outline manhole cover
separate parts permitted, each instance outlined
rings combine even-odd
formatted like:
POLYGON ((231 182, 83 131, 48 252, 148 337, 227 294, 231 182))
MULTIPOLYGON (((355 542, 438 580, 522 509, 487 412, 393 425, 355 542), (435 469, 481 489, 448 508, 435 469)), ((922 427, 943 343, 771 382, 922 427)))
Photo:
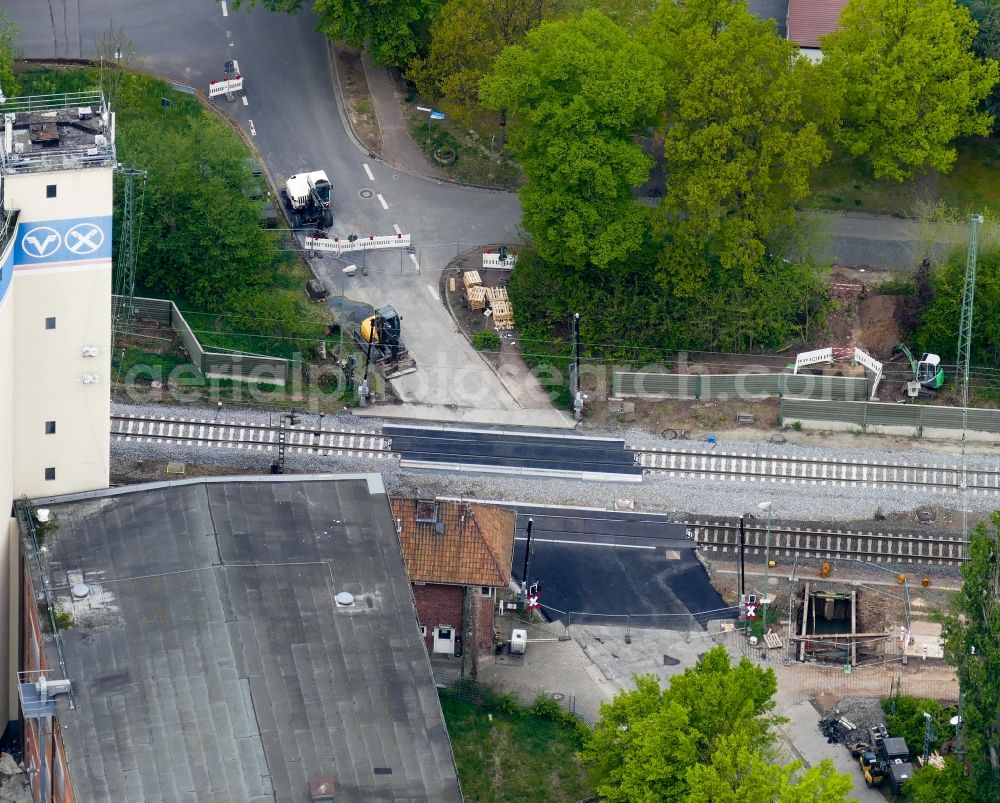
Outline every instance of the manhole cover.
POLYGON ((929 508, 922 508, 917 510, 917 517, 920 522, 933 522, 936 518, 936 514, 934 510, 929 508))
POLYGON ((773 434, 769 439, 770 442, 776 444, 782 444, 786 442, 785 436, 780 434, 773 434))
POLYGON ((374 194, 371 189, 361 189, 359 192, 359 196, 364 199, 368 199, 372 198, 374 194))

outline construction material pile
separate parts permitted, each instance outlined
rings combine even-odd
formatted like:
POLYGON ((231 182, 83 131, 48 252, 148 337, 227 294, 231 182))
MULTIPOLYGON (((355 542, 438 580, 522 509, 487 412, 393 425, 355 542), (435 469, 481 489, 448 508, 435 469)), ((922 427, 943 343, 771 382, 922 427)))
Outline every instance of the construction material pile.
POLYGON ((464 272, 463 281, 466 301, 471 310, 485 310, 487 315, 491 317, 494 326, 497 331, 505 331, 513 329, 514 324, 512 307, 506 289, 502 287, 483 287, 479 271, 474 270, 464 272))

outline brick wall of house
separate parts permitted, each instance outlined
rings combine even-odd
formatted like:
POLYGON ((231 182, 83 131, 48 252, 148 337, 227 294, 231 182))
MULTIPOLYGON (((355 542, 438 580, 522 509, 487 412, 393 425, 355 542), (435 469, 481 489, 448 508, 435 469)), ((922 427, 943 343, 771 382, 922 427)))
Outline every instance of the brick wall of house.
MULTIPOLYGON (((42 670, 47 668, 47 663, 40 614, 32 587, 30 575, 22 559, 21 565, 22 613, 21 654, 21 671, 42 670)), ((49 777, 49 792, 54 803, 74 803, 75 798, 61 733, 58 716, 52 720, 44 746, 49 777)), ((37 720, 25 720, 23 732, 23 758, 26 767, 37 769, 40 765, 42 748, 37 720)), ((31 777, 32 800, 40 801, 39 777, 37 773, 31 777)))
POLYGON ((464 588, 460 586, 433 584, 421 585, 414 583, 412 587, 419 625, 426 627, 425 644, 429 652, 433 649, 433 638, 434 628, 439 625, 449 625, 455 628, 458 633, 462 633, 463 617, 464 588))

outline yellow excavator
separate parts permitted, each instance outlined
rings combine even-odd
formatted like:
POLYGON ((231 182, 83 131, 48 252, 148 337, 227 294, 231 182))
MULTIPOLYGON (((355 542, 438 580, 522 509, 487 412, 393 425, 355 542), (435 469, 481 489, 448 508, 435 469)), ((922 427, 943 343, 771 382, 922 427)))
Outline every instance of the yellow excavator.
POLYGON ((858 760, 868 787, 873 787, 881 785, 884 781, 886 776, 886 769, 885 765, 879 758, 873 750, 865 750, 859 755, 858 760))
POLYGON ((351 334, 358 347, 366 352, 365 374, 367 378, 368 367, 372 363, 379 367, 387 379, 395 378, 416 371, 416 363, 410 356, 401 338, 401 318, 392 306, 385 306, 376 310, 374 314, 362 320, 357 329, 351 334))

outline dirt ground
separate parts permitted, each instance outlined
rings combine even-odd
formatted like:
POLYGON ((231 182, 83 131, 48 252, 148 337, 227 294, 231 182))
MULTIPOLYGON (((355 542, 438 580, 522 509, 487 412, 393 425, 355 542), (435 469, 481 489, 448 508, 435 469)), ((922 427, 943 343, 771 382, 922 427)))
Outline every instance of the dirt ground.
POLYGON ((337 61, 337 66, 348 112, 355 130, 367 148, 375 152, 381 152, 381 134, 371 101, 364 69, 361 61, 360 50, 341 44, 334 44, 337 61))
MULTIPOLYGON (((505 287, 509 279, 510 271, 497 269, 482 269, 482 250, 476 249, 452 262, 442 274, 441 298, 445 298, 452 314, 462 332, 471 340, 479 331, 494 330, 491 317, 484 315, 482 310, 472 310, 465 299, 463 276, 465 271, 478 270, 484 287, 505 287)), ((513 330, 496 332, 500 336, 501 344, 499 352, 481 352, 484 358, 495 368, 514 360, 523 363, 515 325, 513 330)))

